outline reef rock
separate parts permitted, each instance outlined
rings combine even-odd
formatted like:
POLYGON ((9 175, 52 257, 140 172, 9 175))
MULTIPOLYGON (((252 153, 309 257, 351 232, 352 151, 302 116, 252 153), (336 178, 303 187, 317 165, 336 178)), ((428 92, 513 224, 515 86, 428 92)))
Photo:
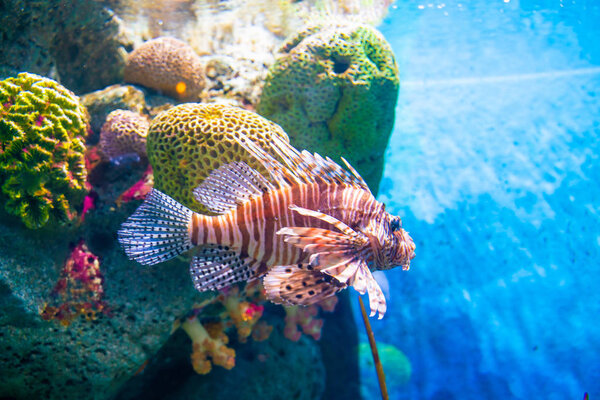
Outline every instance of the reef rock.
POLYGON ((40 230, 32 231, 15 223, 14 218, 0 211, 0 348, 0 398, 25 399, 80 399, 84 398, 111 399, 122 385, 144 365, 147 359, 157 352, 171 335, 176 320, 183 317, 200 295, 194 289, 189 276, 187 263, 176 260, 154 268, 147 268, 128 260, 118 245, 115 233, 121 223, 139 203, 127 203, 117 210, 111 202, 100 201, 79 228, 57 231, 40 230), (79 245, 82 238, 86 247, 79 245))
POLYGON ((90 115, 91 128, 95 132, 100 132, 101 128, 110 112, 118 109, 127 110, 141 114, 147 112, 147 108, 145 94, 142 90, 130 85, 122 85, 118 84, 109 86, 103 89, 85 94, 81 98, 82 103, 87 109, 90 115))
POLYGON ((127 51, 132 46, 123 33, 121 22, 110 9, 103 6, 101 2, 82 0, 68 0, 59 2, 45 1, 30 2, 21 0, 7 0, 0 5, 0 44, 3 50, 0 54, 0 78, 15 75, 21 71, 28 71, 57 79, 65 86, 77 93, 99 89, 122 80, 127 51))
POLYGON ((395 109, 399 86, 399 80, 396 62, 390 46, 379 32, 370 26, 346 22, 332 24, 308 26, 287 40, 280 50, 277 60, 269 71, 257 109, 260 114, 280 125, 290 137, 290 141, 295 147, 318 152, 336 159, 343 156, 354 166, 367 182, 373 191, 377 191, 383 168, 383 157, 393 126, 395 109))
MULTIPOLYGON (((266 320, 274 327, 268 339, 261 341, 235 342, 231 344, 236 353, 236 366, 232 369, 216 368, 207 375, 199 375, 192 370, 189 360, 190 346, 189 339, 179 332, 173 335, 162 350, 151 360, 144 373, 131 379, 117 398, 121 400, 143 398, 155 398, 182 399, 200 398, 213 399, 219 398, 228 399, 302 399, 311 400, 321 398, 325 388, 325 369, 318 343, 308 336, 303 336, 297 343, 285 338, 282 316, 271 310, 266 320)), ((269 309, 276 310, 275 306, 269 309)))

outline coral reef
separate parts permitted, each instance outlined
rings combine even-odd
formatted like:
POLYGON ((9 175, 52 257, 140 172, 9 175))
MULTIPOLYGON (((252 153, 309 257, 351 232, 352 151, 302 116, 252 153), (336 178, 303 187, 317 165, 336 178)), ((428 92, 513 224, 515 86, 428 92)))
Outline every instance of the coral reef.
POLYGON ((233 161, 245 161, 252 167, 262 172, 267 172, 235 142, 234 138, 241 134, 249 137, 267 150, 270 138, 276 135, 287 140, 287 135, 279 126, 252 112, 228 105, 188 103, 179 105, 159 114, 151 123, 147 139, 147 154, 154 171, 155 188, 161 190, 188 207, 199 212, 206 212, 205 207, 194 199, 193 191, 208 175, 213 170, 226 163, 233 161))
POLYGON ((289 134, 291 143, 296 147, 309 149, 336 159, 343 156, 358 170, 375 193, 382 175, 383 157, 393 125, 395 108, 399 86, 399 79, 395 58, 389 45, 378 31, 367 25, 339 21, 332 25, 309 25, 287 40, 280 50, 276 63, 270 68, 257 110, 262 115, 280 125, 289 134))
MULTIPOLYGON (((247 338, 253 333, 253 329, 263 314, 264 306, 247 301, 247 294, 241 294, 237 285, 227 289, 223 294, 219 296, 220 300, 225 308, 229 317, 235 326, 237 331, 238 342, 246 342, 247 338)), ((265 334, 263 326, 263 333, 257 333, 257 337, 261 337, 265 334)))
MULTIPOLYGON (((272 314, 271 309, 268 323, 275 325, 269 340, 258 342, 237 343, 234 338, 226 345, 236 353, 235 368, 228 370, 218 367, 213 368, 209 374, 199 374, 190 367, 189 347, 189 339, 183 330, 177 330, 158 354, 152 357, 144 371, 127 382, 117 400, 128 400, 150 398, 195 399, 200 396, 205 399, 231 399, 242 400, 265 399, 295 399, 299 400, 330 399, 358 399, 360 395, 345 397, 323 397, 323 391, 327 381, 341 380, 345 388, 352 385, 345 380, 346 376, 342 374, 331 375, 336 379, 327 379, 319 347, 319 343, 304 335, 298 342, 291 342, 283 336, 283 322, 281 318, 272 314)), ((343 352, 351 353, 346 347, 343 352)))
POLYGON ((91 127, 94 132, 100 132, 101 128, 110 112, 118 109, 127 110, 140 114, 144 114, 147 110, 144 92, 141 90, 131 85, 112 85, 100 90, 91 92, 81 96, 81 101, 88 111, 90 118, 91 127))
POLYGON ((189 45, 177 39, 169 37, 161 37, 144 43, 129 54, 124 73, 124 78, 126 82, 138 84, 153 89, 180 100, 193 101, 198 99, 205 85, 204 66, 202 60, 189 45))
POLYGON ((27 227, 34 229, 46 225, 50 220, 63 221, 72 219, 76 208, 80 206, 87 191, 86 172, 84 158, 85 149, 84 140, 89 128, 87 112, 74 94, 53 80, 27 73, 23 73, 14 78, 8 78, 0 83, 0 184, 2 188, 2 194, 6 196, 5 207, 8 212, 21 218, 27 227))
POLYGON ((77 93, 98 89, 121 80, 126 57, 130 42, 124 35, 121 20, 108 8, 99 2, 83 0, 67 0, 59 2, 39 1, 7 0, 2 3, 2 12, 0 16, 0 44, 3 50, 0 54, 0 77, 15 75, 23 70, 54 78, 77 93))
POLYGON ((62 270, 58 281, 52 291, 50 300, 46 303, 41 311, 41 315, 44 320, 57 320, 64 326, 68 326, 77 317, 82 315, 91 320, 96 318, 96 314, 100 312, 107 312, 107 306, 103 299, 103 276, 100 269, 100 263, 98 257, 90 252, 85 242, 81 240, 73 249, 62 270))
POLYGON ((134 153, 142 159, 146 159, 146 138, 150 123, 146 116, 127 110, 122 110, 118 109, 111 112, 107 117, 105 122, 101 128, 99 146, 99 150, 105 159, 112 159, 129 154, 134 153))

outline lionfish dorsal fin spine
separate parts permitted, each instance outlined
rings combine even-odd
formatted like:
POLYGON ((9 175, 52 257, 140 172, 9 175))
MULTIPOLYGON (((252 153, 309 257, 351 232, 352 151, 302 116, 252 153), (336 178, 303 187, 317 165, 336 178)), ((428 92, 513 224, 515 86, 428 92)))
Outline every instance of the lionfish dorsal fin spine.
POLYGON ((287 184, 324 182, 330 184, 344 184, 356 187, 370 192, 366 183, 348 163, 344 161, 349 168, 350 173, 328 157, 324 158, 317 153, 312 154, 304 149, 301 153, 282 138, 274 136, 270 144, 270 149, 280 161, 268 153, 255 143, 244 138, 237 138, 238 143, 267 168, 276 182, 287 184))
POLYGON ((206 179, 194 190, 194 194, 197 201, 201 203, 210 211, 218 214, 222 214, 237 206, 260 196, 267 191, 273 190, 274 186, 263 176, 244 162, 231 162, 220 167, 212 171, 206 179))

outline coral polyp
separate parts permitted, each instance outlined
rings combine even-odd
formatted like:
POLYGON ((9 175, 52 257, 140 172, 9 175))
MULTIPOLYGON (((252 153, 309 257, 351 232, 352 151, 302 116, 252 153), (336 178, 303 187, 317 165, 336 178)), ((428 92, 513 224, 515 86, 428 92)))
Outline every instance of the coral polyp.
POLYGON ((75 208, 80 206, 88 190, 84 157, 85 149, 84 139, 88 133, 89 125, 87 112, 74 94, 53 80, 27 73, 22 73, 15 77, 0 81, 0 182, 2 202, 9 213, 20 217, 27 227, 33 229, 40 228, 52 220, 61 222, 72 219, 75 214, 75 208))

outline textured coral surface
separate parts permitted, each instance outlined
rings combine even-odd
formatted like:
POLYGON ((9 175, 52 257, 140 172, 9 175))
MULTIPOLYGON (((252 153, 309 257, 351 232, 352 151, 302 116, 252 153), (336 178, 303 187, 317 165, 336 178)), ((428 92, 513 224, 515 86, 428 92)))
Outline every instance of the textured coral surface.
POLYGON ((111 159, 128 154, 133 153, 137 154, 141 158, 146 158, 146 138, 149 127, 149 122, 146 116, 127 110, 122 110, 118 109, 113 111, 107 116, 106 120, 101 129, 100 137, 99 148, 104 157, 111 159))
POLYGON ((191 101, 199 99, 199 95, 205 85, 204 67, 201 59, 189 45, 177 39, 168 37, 162 37, 146 42, 134 50, 128 57, 125 69, 124 76, 126 82, 135 83, 161 92, 177 99, 191 101))
POLYGON ((314 25, 306 27, 287 41, 282 48, 277 61, 270 69, 257 110, 262 115, 279 124, 289 134, 291 142, 296 147, 318 152, 336 159, 343 156, 358 170, 373 190, 376 190, 382 173, 383 155, 393 126, 395 105, 399 86, 397 66, 390 46, 379 32, 370 26, 351 23, 338 23, 331 25, 314 25))
POLYGON ((77 93, 98 89, 121 80, 127 54, 126 49, 130 47, 129 40, 125 37, 122 22, 102 1, 75 0, 45 1, 5 0, 0 3, 0 78, 16 75, 19 71, 27 71, 54 78, 77 93))
POLYGON ((270 139, 274 134, 287 140, 287 135, 279 126, 252 112, 226 105, 187 103, 172 108, 160 114, 152 121, 147 139, 147 148, 148 158, 154 170, 155 188, 168 194, 181 203, 199 212, 206 212, 205 207, 196 201, 192 192, 208 175, 213 170, 226 163, 234 161, 244 161, 261 172, 259 164, 252 158, 235 142, 235 138, 244 135, 250 138, 266 149, 270 139))
POLYGON ((0 83, 0 184, 5 208, 8 212, 21 218, 28 228, 38 228, 45 225, 52 218, 59 221, 67 220, 72 217, 75 207, 79 207, 87 191, 86 172, 84 160, 85 147, 84 140, 89 128, 87 113, 75 95, 55 81, 32 74, 22 73, 16 78, 8 78, 0 83))

